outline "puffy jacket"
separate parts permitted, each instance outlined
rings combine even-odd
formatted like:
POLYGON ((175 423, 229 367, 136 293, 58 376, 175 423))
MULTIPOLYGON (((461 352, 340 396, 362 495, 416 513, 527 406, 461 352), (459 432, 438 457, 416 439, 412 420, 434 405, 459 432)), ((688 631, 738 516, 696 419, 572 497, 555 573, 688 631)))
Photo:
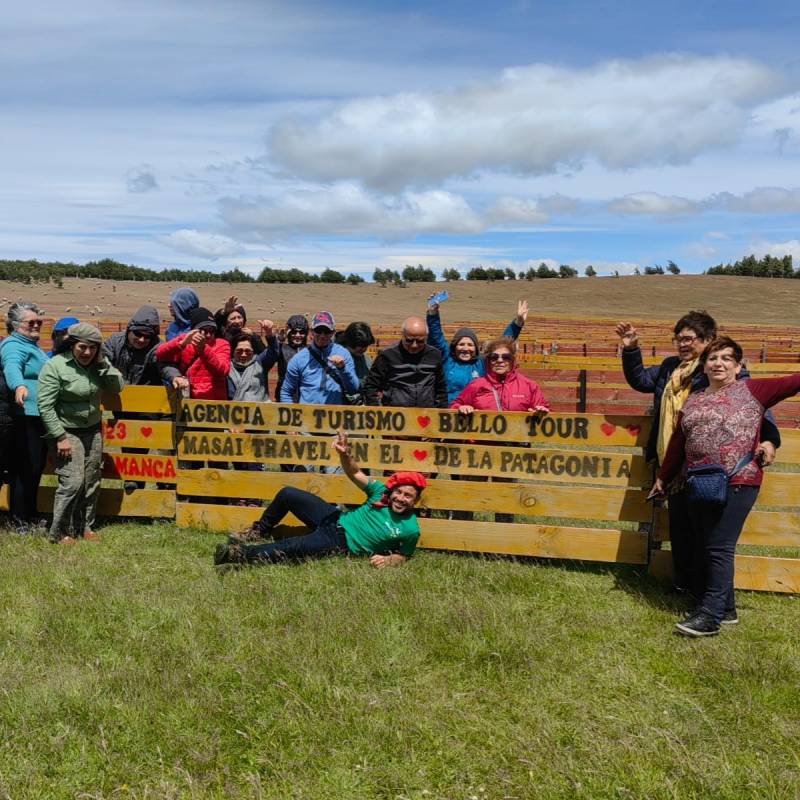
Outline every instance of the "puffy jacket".
POLYGON ((26 386, 28 393, 22 409, 13 402, 11 410, 13 415, 39 416, 37 401, 38 393, 38 379, 41 371, 48 360, 47 354, 40 348, 36 342, 15 331, 2 341, 0 348, 0 360, 9 391, 13 394, 19 386, 26 386))
POLYGON ((288 403, 295 402, 314 404, 343 404, 345 395, 357 393, 359 384, 352 357, 348 350, 340 345, 332 343, 322 351, 312 343, 301 350, 289 361, 280 392, 280 402, 288 403), (330 366, 324 367, 313 357, 312 352, 317 354, 325 364, 332 355, 339 355, 344 359, 345 365, 342 369, 330 366), (332 375, 336 375, 342 382, 341 386, 332 375))
POLYGON ((447 408, 447 389, 440 351, 428 344, 419 353, 411 354, 399 343, 381 351, 375 359, 363 386, 366 404, 403 407, 428 407, 447 408))
POLYGON ((213 342, 206 343, 204 347, 198 348, 191 344, 182 349, 181 344, 184 336, 160 344, 155 351, 159 363, 176 366, 182 375, 189 379, 191 397, 195 399, 228 400, 227 379, 231 363, 230 345, 225 339, 216 337, 213 342))
MULTIPOLYGON (((670 377, 681 362, 679 356, 669 356, 658 365, 647 367, 643 365, 641 349, 637 347, 630 349, 622 348, 622 366, 627 383, 637 392, 653 394, 653 416, 656 421, 660 419, 660 407, 663 394, 670 377)), ((781 444, 781 437, 772 412, 768 410, 763 419, 761 434, 761 441, 769 441, 778 449, 781 444)), ((657 457, 658 424, 654 423, 651 427, 646 448, 646 458, 649 462, 657 457)), ((706 389, 709 385, 708 379, 701 369, 692 375, 690 393, 706 389)), ((736 379, 750 378, 750 372, 743 367, 736 379)))
MULTIPOLYGON (((444 334, 440 316, 438 311, 434 314, 428 313, 426 319, 428 327, 428 344, 437 348, 442 355, 445 378, 447 386, 447 401, 449 405, 471 381, 486 374, 485 362, 480 356, 478 349, 478 340, 476 334, 471 329, 465 328, 460 329, 448 344, 444 334), (476 353, 475 358, 468 362, 460 361, 455 355, 455 345, 465 336, 469 336, 476 344, 476 353)), ((520 334, 522 329, 513 319, 501 335, 516 341, 520 334)))
POLYGON ((490 411, 528 411, 543 406, 549 409, 549 405, 537 383, 523 375, 515 367, 501 380, 491 371, 471 382, 449 406, 456 409, 466 404, 479 410, 490 411))

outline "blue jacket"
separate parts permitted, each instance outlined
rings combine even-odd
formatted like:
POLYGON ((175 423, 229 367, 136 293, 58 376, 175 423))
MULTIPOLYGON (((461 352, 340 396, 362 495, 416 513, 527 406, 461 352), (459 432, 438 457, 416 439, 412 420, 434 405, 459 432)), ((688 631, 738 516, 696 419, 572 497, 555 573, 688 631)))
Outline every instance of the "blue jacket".
MULTIPOLYGON (((657 421, 660 417, 660 404, 667 383, 671 375, 681 362, 679 356, 670 356, 663 360, 661 364, 644 368, 640 347, 630 349, 622 348, 622 364, 626 382, 638 392, 654 394, 653 407, 653 418, 657 421)), ((761 441, 770 441, 776 448, 780 448, 781 440, 779 431, 771 411, 767 411, 762 422, 761 441)), ((648 461, 656 458, 658 425, 653 423, 646 448, 646 457, 648 461)), ((702 371, 698 371, 692 376, 690 392, 705 390, 709 385, 708 378, 702 371)), ((743 367, 737 379, 750 378, 750 373, 743 367)))
POLYGON ((22 410, 16 403, 12 403, 12 415, 39 416, 37 400, 38 396, 38 379, 40 371, 48 360, 47 354, 33 341, 15 331, 6 338, 0 346, 0 361, 10 393, 15 392, 18 387, 24 385, 29 391, 22 410))
MULTIPOLYGON (((448 344, 443 331, 440 314, 427 314, 428 334, 428 344, 438 349, 442 355, 442 360, 447 388, 447 401, 448 407, 467 385, 477 377, 483 377, 486 373, 485 360, 477 352, 474 361, 467 362, 459 361, 454 354, 455 340, 448 344)), ((516 340, 519 336, 522 329, 513 319, 503 332, 502 336, 516 340)))
POLYGON ((323 350, 318 349, 312 342, 307 347, 301 350, 289 361, 280 392, 280 402, 286 403, 297 402, 308 404, 344 404, 343 389, 332 375, 337 375, 342 382, 346 394, 357 394, 359 383, 351 354, 343 346, 333 343, 323 350), (341 370, 326 364, 327 360, 334 355, 339 355, 344 359, 345 365, 341 370), (312 352, 317 353, 328 368, 323 367, 313 356, 312 352))

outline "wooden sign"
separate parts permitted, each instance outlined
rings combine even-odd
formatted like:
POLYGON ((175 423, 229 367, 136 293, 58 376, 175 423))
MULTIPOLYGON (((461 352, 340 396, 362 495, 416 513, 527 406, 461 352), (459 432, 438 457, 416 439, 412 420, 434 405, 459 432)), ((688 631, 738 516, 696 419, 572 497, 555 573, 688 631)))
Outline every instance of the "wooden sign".
POLYGON ((650 427, 641 417, 617 416, 594 414, 555 414, 545 415, 522 412, 476 412, 470 415, 439 409, 407 409, 399 408, 220 402, 185 400, 179 406, 176 423, 179 427, 209 429, 234 429, 331 433, 339 430, 370 435, 506 441, 554 444, 642 447, 646 442, 650 427))

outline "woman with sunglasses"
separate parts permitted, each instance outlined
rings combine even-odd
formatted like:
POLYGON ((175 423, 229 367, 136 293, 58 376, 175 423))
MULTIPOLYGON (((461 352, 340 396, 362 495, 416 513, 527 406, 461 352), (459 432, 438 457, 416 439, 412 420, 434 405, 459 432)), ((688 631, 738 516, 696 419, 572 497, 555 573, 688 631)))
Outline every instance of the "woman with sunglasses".
POLYGON ((470 382, 449 406, 463 414, 471 414, 476 410, 499 411, 549 412, 549 406, 538 384, 520 373, 516 364, 514 352, 515 344, 510 338, 503 337, 488 343, 486 360, 486 374, 470 382))
MULTIPOLYGON (((673 340, 677 355, 667 357, 658 365, 644 367, 636 328, 630 322, 620 322, 615 329, 622 343, 622 366, 627 383, 636 391, 653 395, 653 423, 646 448, 646 458, 658 467, 663 463, 667 447, 678 420, 678 416, 690 394, 708 388, 709 382, 700 365, 701 355, 717 334, 716 320, 704 311, 690 311, 678 320, 673 327, 673 340)), ((666 489, 675 592, 697 594, 702 588, 702 555, 692 534, 683 480, 679 478, 666 489)), ((769 413, 765 418, 758 450, 762 465, 767 466, 774 460, 776 448, 780 446, 780 434, 769 413)), ((749 373, 743 368, 738 377, 748 379, 749 373)))
POLYGON ((44 431, 37 404, 39 374, 49 358, 39 345, 42 323, 41 310, 33 302, 17 302, 9 308, 6 325, 9 336, 0 344, 0 361, 8 388, 13 397, 12 410, 14 421, 13 447, 14 455, 10 460, 9 471, 11 475, 10 509, 13 523, 18 526, 25 526, 37 521, 37 492, 46 457, 44 431))

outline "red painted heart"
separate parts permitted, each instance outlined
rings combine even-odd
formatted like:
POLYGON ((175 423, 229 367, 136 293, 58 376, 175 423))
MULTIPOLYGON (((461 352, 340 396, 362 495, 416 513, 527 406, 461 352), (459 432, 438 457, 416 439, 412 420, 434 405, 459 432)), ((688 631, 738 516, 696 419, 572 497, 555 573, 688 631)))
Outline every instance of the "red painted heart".
POLYGON ((414 458, 419 461, 423 461, 427 458, 428 452, 427 450, 414 450, 412 454, 413 454, 414 458))
POLYGON ((426 428, 430 423, 432 419, 428 416, 418 416, 417 419, 418 422, 421 427, 426 428))
POLYGON ((152 427, 148 426, 143 426, 140 430, 143 437, 147 438, 151 435, 153 431, 152 427))
POLYGON ((602 432, 607 436, 611 436, 616 430, 616 426, 610 423, 604 422, 600 426, 602 432))
POLYGON ((641 430, 641 425, 629 425, 625 428, 632 436, 637 437, 641 430))

